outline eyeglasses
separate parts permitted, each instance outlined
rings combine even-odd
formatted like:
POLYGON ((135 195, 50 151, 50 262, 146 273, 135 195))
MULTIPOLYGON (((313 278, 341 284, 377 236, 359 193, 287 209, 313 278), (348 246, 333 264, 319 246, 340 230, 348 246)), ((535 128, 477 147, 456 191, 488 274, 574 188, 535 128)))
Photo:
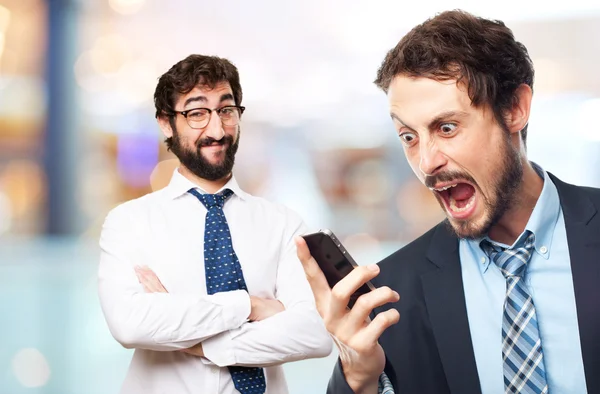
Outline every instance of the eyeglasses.
POLYGON ((220 108, 211 110, 207 108, 196 108, 184 111, 172 111, 176 114, 180 114, 185 117, 187 122, 191 128, 197 129, 201 129, 206 127, 210 121, 212 112, 216 112, 224 126, 235 126, 239 123, 241 116, 245 109, 243 106, 225 106, 220 108))

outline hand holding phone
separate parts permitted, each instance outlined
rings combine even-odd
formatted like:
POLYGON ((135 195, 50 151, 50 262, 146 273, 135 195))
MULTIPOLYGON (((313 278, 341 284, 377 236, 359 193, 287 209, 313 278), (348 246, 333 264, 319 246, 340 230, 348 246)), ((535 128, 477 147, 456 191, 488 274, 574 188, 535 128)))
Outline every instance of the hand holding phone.
POLYGON ((322 318, 338 349, 342 366, 347 383, 354 392, 377 392, 378 380, 386 361, 384 352, 378 341, 382 333, 390 326, 398 322, 399 318, 398 311, 394 308, 378 313, 371 322, 369 318, 375 308, 391 302, 398 302, 399 294, 386 286, 375 289, 368 281, 379 273, 378 265, 358 266, 334 235, 328 229, 296 238, 297 254, 302 265, 314 296, 317 309, 322 318), (332 289, 333 285, 337 289, 334 297, 332 289), (354 305, 360 295, 361 302, 354 305))
MULTIPOLYGON (((325 229, 314 233, 308 234, 302 236, 306 242, 311 254, 323 272, 331 289, 357 266, 357 264, 341 243, 330 230, 325 229)), ((367 282, 351 295, 348 305, 349 309, 353 307, 358 297, 375 289, 371 282, 367 282)))

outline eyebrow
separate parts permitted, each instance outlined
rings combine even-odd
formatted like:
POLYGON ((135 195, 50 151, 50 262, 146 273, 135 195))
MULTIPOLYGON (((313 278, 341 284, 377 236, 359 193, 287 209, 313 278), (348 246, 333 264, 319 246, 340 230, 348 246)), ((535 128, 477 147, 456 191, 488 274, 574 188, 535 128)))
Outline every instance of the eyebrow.
POLYGON ((438 125, 443 122, 451 118, 464 118, 468 116, 468 113, 463 111, 448 111, 441 113, 436 116, 429 122, 428 129, 431 130, 437 128, 438 125))
POLYGON ((404 127, 406 127, 412 130, 416 130, 415 129, 409 126, 403 121, 395 114, 394 113, 390 113, 390 115, 392 119, 397 121, 398 122, 404 127))
MULTIPOLYGON (((464 118, 468 116, 468 113, 463 111, 447 111, 437 115, 429 122, 428 127, 429 130, 436 128, 439 124, 446 120, 450 118, 464 118)), ((412 130, 416 130, 414 128, 409 126, 403 121, 394 113, 390 113, 391 118, 399 123, 403 126, 408 128, 412 130)))
MULTIPOLYGON (((184 107, 185 107, 191 103, 196 102, 206 103, 209 100, 204 96, 194 96, 196 97, 191 97, 187 99, 184 103, 184 107)), ((230 93, 226 93, 222 95, 221 94, 220 101, 221 103, 228 100, 234 100, 234 96, 230 93)))

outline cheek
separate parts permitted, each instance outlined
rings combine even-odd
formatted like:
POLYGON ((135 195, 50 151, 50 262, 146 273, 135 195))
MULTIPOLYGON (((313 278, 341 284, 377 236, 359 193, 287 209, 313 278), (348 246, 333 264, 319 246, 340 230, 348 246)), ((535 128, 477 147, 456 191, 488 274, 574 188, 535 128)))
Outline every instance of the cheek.
POLYGON ((238 126, 233 126, 231 127, 224 127, 223 129, 226 135, 233 137, 234 141, 238 139, 239 135, 238 126))
POLYGON ((179 132, 179 137, 181 142, 185 145, 195 145, 197 140, 200 136, 200 132, 199 130, 189 129, 189 128, 182 131, 184 132, 179 132))
POLYGON ((490 201, 494 199, 494 195, 496 192, 496 183, 498 178, 499 170, 496 166, 498 164, 492 162, 492 160, 498 160, 491 157, 486 160, 484 159, 474 165, 472 175, 477 183, 477 185, 483 195, 490 201))
POLYGON ((424 182, 423 175, 420 169, 420 157, 417 149, 410 149, 405 147, 404 150, 407 161, 413 172, 421 182, 424 182))
POLYGON ((198 138, 199 134, 203 131, 199 129, 194 129, 190 127, 186 120, 182 117, 178 117, 176 125, 177 129, 177 133, 181 141, 194 141, 198 138))

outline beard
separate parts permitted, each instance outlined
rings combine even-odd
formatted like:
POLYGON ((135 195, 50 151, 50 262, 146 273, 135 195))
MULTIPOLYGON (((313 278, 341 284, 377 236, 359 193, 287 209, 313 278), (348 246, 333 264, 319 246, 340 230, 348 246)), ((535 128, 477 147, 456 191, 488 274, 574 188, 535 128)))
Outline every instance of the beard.
POLYGON ((218 140, 208 137, 197 140, 193 150, 183 145, 177 130, 173 127, 173 137, 170 145, 170 149, 179 160, 182 165, 195 175, 203 179, 210 181, 214 181, 222 179, 228 176, 232 171, 235 160, 235 156, 239 146, 240 132, 239 127, 236 140, 230 135, 225 135, 222 139, 218 140), (211 163, 202 153, 201 148, 205 146, 218 145, 224 145, 227 144, 227 148, 221 162, 216 164, 211 163))
POLYGON ((465 239, 479 239, 487 235, 491 228, 498 223, 503 216, 518 200, 517 193, 522 183, 523 169, 519 153, 510 143, 510 137, 506 138, 502 149, 499 153, 502 160, 495 172, 497 176, 492 179, 490 187, 491 195, 486 197, 482 192, 476 181, 468 174, 460 171, 448 172, 426 177, 424 185, 431 187, 439 182, 450 182, 456 180, 466 180, 473 185, 481 198, 484 207, 483 220, 478 223, 473 219, 457 220, 449 217, 444 203, 441 196, 435 191, 435 196, 448 218, 447 224, 457 237, 465 239))

